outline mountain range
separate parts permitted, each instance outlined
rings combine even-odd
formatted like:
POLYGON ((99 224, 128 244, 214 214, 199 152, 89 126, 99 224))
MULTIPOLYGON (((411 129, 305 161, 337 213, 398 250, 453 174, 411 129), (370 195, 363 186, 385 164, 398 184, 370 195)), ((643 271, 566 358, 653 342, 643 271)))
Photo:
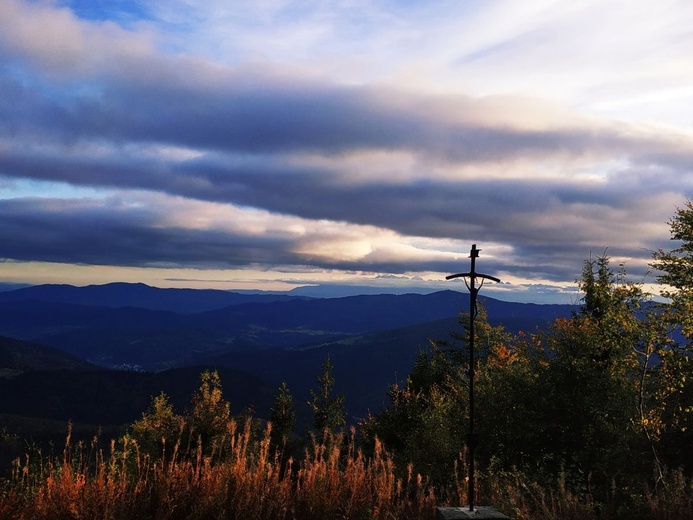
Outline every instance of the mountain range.
MULTIPOLYGON (((457 317, 468 305, 468 294, 445 290, 428 294, 383 294, 325 298, 278 294, 247 294, 217 290, 161 289, 141 284, 116 283, 96 286, 41 285, 0 292, 0 371, 0 413, 99 424, 131 423, 146 409, 151 396, 165 390, 180 410, 196 386, 198 374, 206 367, 218 368, 234 412, 253 407, 258 415, 267 418, 274 390, 285 380, 295 397, 297 411, 306 421, 308 395, 327 356, 334 366, 335 390, 346 395, 346 406, 352 421, 385 405, 388 385, 405 382, 419 351, 430 348, 430 340, 448 339, 451 333, 462 330, 457 317)), ((492 323, 505 325, 512 332, 540 329, 559 316, 570 316, 576 306, 514 303, 480 297, 492 323)))

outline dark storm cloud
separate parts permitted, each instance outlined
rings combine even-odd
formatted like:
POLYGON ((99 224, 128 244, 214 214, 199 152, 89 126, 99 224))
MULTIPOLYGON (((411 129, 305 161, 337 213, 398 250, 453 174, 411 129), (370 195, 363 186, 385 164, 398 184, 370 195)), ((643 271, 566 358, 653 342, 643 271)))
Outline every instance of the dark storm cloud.
POLYGON ((466 236, 480 228, 496 240, 511 241, 520 234, 526 240, 546 240, 554 232, 556 238, 567 231, 565 227, 550 229, 551 220, 544 227, 537 217, 570 209, 575 217, 570 225, 573 242, 594 236, 598 231, 585 225, 579 217, 587 219, 601 208, 613 211, 635 207, 653 191, 655 183, 664 185, 675 184, 680 189, 693 186, 691 182, 662 175, 648 183, 623 183, 622 175, 603 182, 536 179, 521 180, 475 179, 456 181, 429 179, 402 184, 383 181, 343 183, 338 172, 321 169, 292 168, 273 158, 224 166, 222 157, 197 159, 175 164, 153 159, 133 160, 126 154, 95 159, 35 155, 31 157, 0 151, 0 172, 14 171, 18 176, 39 179, 65 180, 75 184, 149 189, 192 198, 262 208, 275 212, 294 215, 309 219, 327 219, 380 226, 409 235, 436 237, 466 236))
MULTIPOLYGON (((18 199, 0 202, 0 217, 4 225, 0 228, 0 258, 103 265, 219 268, 264 265, 309 265, 315 268, 333 268, 346 270, 400 273, 422 271, 459 272, 461 260, 441 259, 406 260, 394 258, 381 259, 367 255, 354 261, 296 252, 301 237, 268 235, 252 236, 230 230, 189 229, 166 222, 165 213, 171 210, 109 201, 73 201, 36 199, 18 199)), ((512 217, 504 225, 494 218, 494 211, 475 215, 470 226, 459 221, 457 231, 452 225, 448 233, 477 237, 482 244, 494 241, 510 244, 515 251, 500 258, 485 258, 485 269, 494 272, 510 270, 514 275, 559 281, 577 278, 580 263, 589 253, 591 247, 589 237, 581 237, 584 242, 568 246, 562 237, 551 238, 538 233, 534 240, 527 240, 528 232, 522 224, 510 225, 512 217)), ((390 208, 384 204, 381 213, 386 214, 390 208)), ((569 234, 575 230, 563 230, 569 234)))
POLYGON ((366 267, 375 271, 402 272, 408 269, 445 269, 453 267, 454 263, 425 261, 408 263, 385 261, 347 261, 294 252, 300 237, 280 237, 271 234, 251 235, 221 229, 191 229, 165 223, 165 215, 159 210, 139 204, 135 206, 121 200, 88 201, 55 199, 26 198, 0 201, 0 218, 4 224, 0 228, 0 259, 103 265, 154 267, 190 267, 206 269, 240 268, 273 265, 309 265, 313 268, 360 270, 366 267))
POLYGON ((0 258, 28 261, 42 261, 98 265, 218 267, 245 266, 255 263, 280 262, 296 262, 296 256, 283 251, 287 246, 286 241, 276 237, 260 236, 243 236, 217 230, 188 229, 174 226, 164 226, 158 214, 150 208, 134 207, 122 203, 50 199, 18 199, 0 201, 0 258))
MULTIPOLYGON (((309 219, 327 219, 382 227, 413 236, 466 239, 507 244, 513 252, 488 268, 510 270, 516 275, 557 281, 577 278, 581 260, 591 252, 611 247, 610 254, 640 258, 667 238, 639 232, 638 227, 655 213, 664 224, 672 208, 647 208, 649 196, 663 186, 690 186, 690 182, 667 170, 654 179, 647 179, 647 172, 630 168, 598 182, 537 179, 520 180, 476 179, 453 181, 432 178, 403 184, 381 181, 343 182, 339 172, 328 169, 290 167, 273 155, 244 161, 222 154, 208 154, 196 159, 172 163, 165 160, 125 153, 94 158, 83 155, 57 157, 50 153, 31 156, 0 152, 0 168, 33 178, 68 180, 75 184, 147 189, 203 200, 226 202, 309 219), (629 182, 636 177, 649 182, 629 182)), ((45 230, 60 225, 67 237, 53 243, 53 256, 47 250, 51 241, 15 241, 15 248, 4 255, 10 258, 54 260, 132 265, 159 261, 177 265, 195 265, 201 261, 211 265, 249 265, 257 262, 307 264, 322 267, 402 273, 417 270, 450 272, 460 269, 455 261, 374 261, 367 257, 351 261, 329 261, 322 257, 293 254, 291 242, 248 238, 206 231, 148 227, 145 220, 118 224, 125 214, 117 211, 109 216, 109 224, 98 239, 84 231, 72 237, 80 228, 72 223, 94 220, 70 215, 75 209, 65 208, 66 217, 45 215, 47 226, 34 222, 35 229, 45 230)))
POLYGON ((0 130, 8 135, 19 132, 50 141, 107 140, 117 143, 163 143, 200 149, 258 153, 310 151, 331 154, 363 149, 407 150, 450 162, 496 162, 511 158, 568 154, 573 156, 633 152, 640 147, 639 139, 625 134, 622 128, 566 126, 546 129, 515 128, 504 123, 478 121, 479 106, 489 104, 463 96, 416 96, 385 88, 339 86, 327 83, 271 84, 272 78, 229 78, 212 90, 201 85, 196 89, 175 81, 150 85, 95 86, 79 89, 46 89, 39 85, 32 85, 10 75, 0 82, 0 112, 4 120, 0 130))

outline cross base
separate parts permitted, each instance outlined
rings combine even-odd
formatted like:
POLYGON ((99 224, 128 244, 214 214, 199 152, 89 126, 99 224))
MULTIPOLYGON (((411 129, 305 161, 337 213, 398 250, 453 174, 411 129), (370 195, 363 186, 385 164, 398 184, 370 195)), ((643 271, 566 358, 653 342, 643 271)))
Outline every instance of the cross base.
POLYGON ((467 520, 471 519, 476 520, 510 520, 509 517, 501 513, 492 507, 488 506, 475 506, 474 510, 470 512, 469 507, 437 507, 437 520, 467 520))

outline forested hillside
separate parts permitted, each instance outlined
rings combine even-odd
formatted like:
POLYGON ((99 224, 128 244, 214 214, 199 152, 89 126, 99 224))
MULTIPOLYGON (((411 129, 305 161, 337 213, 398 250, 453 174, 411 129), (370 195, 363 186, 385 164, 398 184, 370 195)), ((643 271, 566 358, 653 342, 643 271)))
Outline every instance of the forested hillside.
MULTIPOLYGON (((64 405, 53 407, 51 419, 73 419, 106 426, 106 418, 86 411, 107 410, 133 377, 127 372, 138 371, 174 374, 176 368, 203 367, 240 370, 250 376, 245 393, 232 395, 234 406, 254 406, 259 415, 267 417, 266 385, 275 388, 287 380, 300 402, 306 401, 315 375, 328 354, 333 359, 338 390, 348 396, 348 419, 351 424, 386 405, 388 385, 406 380, 420 350, 430 350, 432 340, 447 338, 456 329, 459 310, 468 300, 463 293, 444 291, 430 294, 374 295, 325 299, 281 298, 276 295, 247 295, 218 291, 162 290, 138 284, 112 284, 101 287, 38 286, 0 294, 0 331, 12 337, 46 345, 45 352, 61 352, 65 358, 87 361, 111 384, 94 386, 84 374, 68 375, 55 373, 27 374, 1 383, 0 394, 19 397, 0 400, 0 413, 16 414, 20 408, 29 417, 45 417, 46 407, 35 402, 46 391, 57 401, 73 402, 78 380, 94 390, 84 393, 91 405, 78 414, 64 405), (174 312, 165 308, 185 303, 186 312, 174 312), (36 388, 25 397, 26 386, 36 388), (105 305, 110 295, 115 299, 111 305, 105 305), (199 313, 192 310, 217 306, 199 313), (168 295, 174 303, 165 303, 168 295), (103 369, 116 369, 111 374, 103 369)), ((520 304, 484 299, 495 316, 494 323, 506 323, 510 330, 534 331, 559 316, 569 316, 574 306, 520 304)), ((151 393, 144 392, 128 400, 130 417, 121 413, 121 420, 134 420, 151 393)), ((308 407, 298 411, 300 424, 307 423, 308 407)), ((41 368, 68 367, 46 359, 41 368)))

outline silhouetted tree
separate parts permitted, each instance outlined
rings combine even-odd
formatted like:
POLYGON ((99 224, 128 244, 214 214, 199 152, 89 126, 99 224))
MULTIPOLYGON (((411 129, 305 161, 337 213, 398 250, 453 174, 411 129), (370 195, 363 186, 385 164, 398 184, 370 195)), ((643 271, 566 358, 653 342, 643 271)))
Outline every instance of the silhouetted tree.
POLYGON ((283 381, 270 412, 270 421, 272 425, 271 436, 270 440, 272 445, 275 449, 285 449, 295 426, 296 418, 296 414, 293 405, 293 397, 290 392, 285 381, 283 381))
POLYGON ((455 464, 463 450, 468 415, 466 382, 463 369, 453 360, 458 356, 452 350, 455 346, 442 342, 438 344, 433 341, 432 350, 420 352, 405 386, 392 385, 387 393, 391 404, 376 415, 369 415, 361 424, 361 430, 367 447, 371 447, 377 437, 391 450, 398 467, 403 472, 411 462, 414 471, 426 476, 443 489, 452 485, 455 464))
POLYGON ((647 438, 648 411, 653 403, 645 394, 652 391, 653 340, 646 295, 639 284, 626 282, 624 270, 617 277, 610 266, 610 258, 605 255, 585 261, 579 288, 584 292, 583 307, 569 319, 556 319, 548 332, 536 338, 548 353, 546 369, 541 371, 539 394, 543 402, 539 410, 547 437, 541 442, 545 446, 547 475, 557 475, 560 471, 570 479, 575 490, 603 499, 610 493, 609 486, 615 485, 624 490, 634 483, 634 477, 653 474, 648 458, 634 458, 633 453, 652 453, 653 444, 647 438))
POLYGON ((318 385, 317 391, 311 389, 310 392, 311 399, 307 402, 312 412, 314 429, 321 434, 325 430, 335 431, 345 425, 344 394, 333 395, 334 378, 332 373, 334 368, 328 355, 322 366, 322 371, 316 378, 318 385))

